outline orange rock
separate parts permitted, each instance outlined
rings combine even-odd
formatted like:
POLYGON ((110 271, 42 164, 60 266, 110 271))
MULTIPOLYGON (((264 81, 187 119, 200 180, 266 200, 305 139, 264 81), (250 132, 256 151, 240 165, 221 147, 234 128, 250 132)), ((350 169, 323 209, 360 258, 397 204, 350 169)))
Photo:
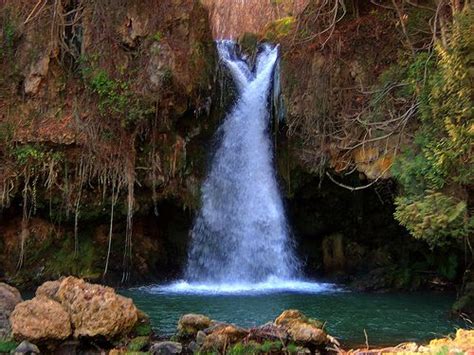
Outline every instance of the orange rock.
POLYGON ((328 343, 329 341, 327 334, 321 329, 322 323, 316 320, 306 317, 304 314, 297 310, 286 310, 275 320, 275 324, 285 329, 294 341, 299 344, 305 344, 323 345, 328 343))
POLYGON ((41 296, 18 304, 15 308, 10 317, 12 332, 15 339, 20 340, 38 341, 43 340, 63 340, 70 336, 72 331, 69 315, 61 305, 57 302, 48 298, 41 296))
POLYGON ((61 283, 53 298, 60 302, 69 313, 74 332, 74 337, 87 336, 96 336, 100 335, 109 338, 129 333, 138 320, 138 311, 131 299, 116 294, 112 288, 88 283, 81 279, 73 277, 67 277, 61 281, 61 283))

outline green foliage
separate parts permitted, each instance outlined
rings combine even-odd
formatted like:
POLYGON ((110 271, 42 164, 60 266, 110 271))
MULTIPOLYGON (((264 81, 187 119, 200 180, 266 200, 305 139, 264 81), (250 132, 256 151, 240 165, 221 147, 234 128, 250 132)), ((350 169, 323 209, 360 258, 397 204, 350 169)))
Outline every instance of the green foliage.
POLYGON ((138 336, 150 336, 152 332, 152 328, 150 323, 146 322, 148 323, 141 323, 137 326, 134 329, 134 333, 138 336))
POLYGON ((130 88, 130 84, 126 81, 111 78, 105 70, 100 69, 95 71, 90 68, 84 68, 83 73, 88 80, 88 84, 93 93, 97 94, 99 98, 98 108, 101 115, 106 116, 120 117, 122 127, 130 127, 142 120, 148 115, 153 112, 153 108, 143 102, 130 88))
POLYGON ((10 154, 16 161, 20 166, 27 166, 31 168, 34 168, 46 161, 53 161, 59 162, 64 159, 63 153, 58 151, 46 150, 44 146, 38 145, 27 144, 25 145, 21 145, 11 148, 10 154))
POLYGON ((7 353, 7 354, 14 350, 15 350, 18 345, 19 344, 14 341, 0 341, 0 353, 7 353))
POLYGON ((40 162, 45 158, 45 153, 40 146, 26 145, 17 146, 13 151, 13 155, 17 162, 19 162, 21 165, 32 164, 40 162))
POLYGON ((226 354, 233 355, 256 354, 264 354, 281 353, 283 352, 292 354, 296 354, 298 350, 297 344, 290 343, 285 348, 281 341, 270 341, 268 340, 261 344, 253 341, 246 343, 238 343, 233 346, 226 354))
POLYGON ((472 102, 473 93, 472 82, 473 78, 474 26, 474 17, 471 9, 455 16, 451 30, 449 44, 445 47, 438 42, 433 53, 419 53, 401 72, 406 84, 405 94, 417 96, 420 126, 416 134, 413 147, 406 149, 396 160, 392 170, 393 174, 403 187, 403 195, 396 200, 395 218, 410 231, 413 236, 427 241, 431 246, 444 245, 467 236, 473 231, 473 222, 469 215, 464 195, 454 193, 473 183, 474 177, 472 146, 474 133, 474 106, 472 102))
POLYGON ((149 342, 149 337, 145 336, 138 336, 140 337, 133 338, 128 345, 127 348, 130 351, 140 351, 144 349, 148 344, 149 342))
POLYGON ((16 37, 16 29, 14 25, 9 18, 4 19, 4 21, 0 35, 0 58, 5 57, 10 57, 13 55, 13 51, 16 37))
POLYGON ((265 38, 271 41, 277 41, 282 38, 290 34, 294 28, 296 23, 296 19, 292 16, 286 16, 275 21, 269 24, 266 30, 265 34, 265 38))
POLYGON ((444 245, 450 242, 452 238, 461 238, 467 236, 473 230, 474 222, 472 216, 469 220, 467 213, 466 202, 457 200, 440 192, 429 192, 425 195, 414 197, 398 197, 395 202, 396 206, 395 218, 403 225, 407 228, 414 237, 426 240, 431 246, 444 245))
POLYGON ((257 354, 258 352, 258 344, 254 343, 245 344, 241 343, 236 343, 228 352, 229 355, 238 355, 253 354, 257 354))
POLYGON ((163 38, 163 34, 159 31, 158 31, 152 35, 151 38, 154 41, 159 43, 163 38))
POLYGON ((15 350, 16 348, 19 344, 14 341, 0 341, 0 354, 8 354, 15 350))
POLYGON ((291 354, 295 354, 297 353, 299 349, 297 345, 293 343, 291 343, 286 346, 286 351, 291 354))
POLYGON ((260 350, 265 353, 272 352, 277 352, 281 350, 283 346, 283 344, 279 341, 266 341, 260 346, 260 350))

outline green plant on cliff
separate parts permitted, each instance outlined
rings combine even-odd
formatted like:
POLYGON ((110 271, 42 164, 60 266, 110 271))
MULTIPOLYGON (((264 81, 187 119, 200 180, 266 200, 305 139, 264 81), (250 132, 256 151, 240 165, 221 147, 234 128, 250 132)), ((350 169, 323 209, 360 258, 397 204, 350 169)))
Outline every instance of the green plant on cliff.
POLYGON ((269 24, 266 29, 265 34, 265 38, 271 41, 275 42, 279 40, 283 37, 288 36, 296 26, 296 19, 291 16, 287 16, 274 21, 269 24))
POLYGON ((474 221, 467 208, 467 195, 463 191, 474 182, 474 161, 472 151, 474 131, 474 108, 472 100, 474 37, 474 18, 472 10, 466 8, 463 12, 456 14, 453 21, 447 46, 439 42, 435 44, 434 52, 430 55, 424 53, 416 57, 408 68, 407 79, 410 88, 417 97, 420 123, 413 147, 406 150, 397 160, 393 168, 393 173, 403 187, 403 194, 397 198, 395 217, 403 225, 417 238, 426 239, 432 246, 444 245, 454 239, 460 240, 470 235, 474 229, 474 221))
POLYGON ((99 98, 98 108, 101 115, 105 116, 107 115, 120 117, 122 127, 130 127, 135 125, 142 120, 153 111, 152 105, 148 105, 133 93, 128 82, 124 80, 115 79, 111 78, 105 70, 100 69, 95 71, 90 68, 84 70, 85 77, 88 81, 88 85, 93 93, 97 94, 99 98))

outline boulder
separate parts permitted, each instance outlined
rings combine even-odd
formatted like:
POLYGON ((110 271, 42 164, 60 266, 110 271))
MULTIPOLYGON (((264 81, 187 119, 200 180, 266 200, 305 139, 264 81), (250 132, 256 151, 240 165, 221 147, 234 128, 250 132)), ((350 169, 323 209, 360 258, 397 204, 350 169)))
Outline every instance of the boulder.
POLYGON ((202 339, 200 351, 204 352, 223 351, 225 347, 236 343, 240 341, 244 338, 249 334, 248 330, 241 328, 231 324, 221 323, 209 329, 207 328, 205 332, 209 334, 202 339))
POLYGON ((149 351, 151 355, 170 355, 179 354, 181 353, 183 348, 181 344, 179 342, 165 341, 161 341, 163 342, 158 342, 153 344, 150 348, 150 351, 149 351))
POLYGON ((275 324, 285 330, 290 336, 293 341, 299 344, 305 345, 314 345, 316 346, 325 345, 330 342, 330 341, 327 335, 322 329, 323 324, 319 321, 305 316, 304 314, 297 310, 286 310, 275 320, 275 324))
POLYGON ((258 327, 250 329, 248 339, 261 343, 268 341, 287 341, 289 337, 288 333, 283 329, 275 324, 270 322, 258 327))
POLYGON ((30 301, 24 302, 18 305, 11 317, 13 332, 16 338, 21 339, 35 340, 39 339, 44 340, 64 339, 71 335, 76 338, 85 336, 89 337, 102 336, 109 340, 129 333, 137 325, 147 325, 138 323, 139 313, 132 300, 116 294, 112 288, 88 283, 81 279, 73 277, 69 277, 58 280, 46 282, 37 289, 35 298, 30 301), (34 316, 28 317, 30 311, 34 316))
POLYGON ((45 282, 40 286, 37 289, 35 293, 36 296, 43 296, 48 298, 55 299, 55 296, 61 284, 61 280, 57 280, 55 281, 49 281, 45 282))
POLYGON ((16 305, 22 301, 21 295, 17 289, 5 283, 0 283, 0 341, 9 339, 11 336, 11 329, 10 325, 9 318, 16 305))
POLYGON ((204 315, 198 314, 187 314, 182 316, 178 322, 178 328, 177 326, 178 333, 178 337, 195 336, 199 330, 203 330, 210 327, 213 323, 211 319, 204 315))
POLYGON ((12 332, 15 339, 20 340, 38 341, 51 340, 63 340, 70 336, 72 331, 69 314, 65 310, 62 305, 55 301, 44 297, 36 297, 31 300, 19 303, 15 308, 10 317, 12 332))
POLYGON ((88 283, 81 279, 73 277, 67 277, 61 281, 59 287, 54 283, 43 286, 39 288, 39 294, 49 294, 51 298, 60 303, 66 310, 69 314, 74 331, 73 333, 74 337, 88 336, 90 337, 99 336, 103 336, 109 339, 120 335, 124 335, 130 332, 136 324, 138 320, 138 311, 131 299, 116 294, 112 288, 88 283))

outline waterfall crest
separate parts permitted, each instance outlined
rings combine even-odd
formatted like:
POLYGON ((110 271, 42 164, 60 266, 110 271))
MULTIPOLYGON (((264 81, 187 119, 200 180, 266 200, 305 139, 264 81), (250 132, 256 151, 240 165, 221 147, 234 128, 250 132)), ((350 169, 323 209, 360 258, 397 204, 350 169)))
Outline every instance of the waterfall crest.
POLYGON ((185 278, 188 282, 214 284, 243 284, 267 282, 271 280, 288 280, 297 276, 298 264, 292 245, 283 205, 278 186, 274 167, 272 143, 268 132, 271 108, 269 102, 273 75, 278 58, 278 47, 267 44, 260 46, 254 66, 250 64, 245 57, 239 55, 235 43, 228 41, 219 41, 218 46, 220 61, 230 73, 238 91, 237 100, 223 122, 217 133, 220 138, 206 179, 202 187, 202 205, 191 232, 192 238, 185 278))

